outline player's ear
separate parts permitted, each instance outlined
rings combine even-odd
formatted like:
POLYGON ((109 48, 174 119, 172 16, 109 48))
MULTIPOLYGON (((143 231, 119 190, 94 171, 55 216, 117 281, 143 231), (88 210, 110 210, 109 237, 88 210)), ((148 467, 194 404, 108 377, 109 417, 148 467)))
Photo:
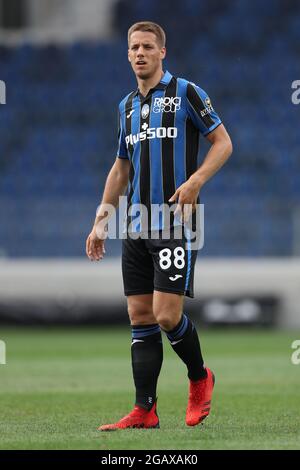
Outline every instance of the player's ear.
POLYGON ((129 49, 128 51, 128 61, 131 62, 130 54, 129 53, 129 49))
POLYGON ((164 48, 166 47, 162 48, 160 53, 162 61, 166 56, 166 48, 164 48))

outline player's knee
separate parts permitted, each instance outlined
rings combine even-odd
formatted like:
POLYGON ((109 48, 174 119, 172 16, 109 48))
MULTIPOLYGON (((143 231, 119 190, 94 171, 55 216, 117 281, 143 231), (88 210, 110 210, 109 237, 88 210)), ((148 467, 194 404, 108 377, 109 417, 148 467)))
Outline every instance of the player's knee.
POLYGON ((156 321, 153 315, 152 310, 148 310, 147 308, 138 308, 134 306, 128 306, 128 313, 130 320, 131 325, 147 325, 151 324, 156 323, 156 321))
POLYGON ((174 314, 174 312, 166 311, 167 312, 161 311, 156 315, 156 320, 157 322, 163 330, 168 331, 172 330, 176 327, 180 320, 180 315, 182 314, 174 314))
POLYGON ((130 320, 130 323, 132 326, 137 325, 151 325, 157 323, 154 317, 149 315, 150 316, 142 315, 132 315, 134 316, 129 316, 130 320))

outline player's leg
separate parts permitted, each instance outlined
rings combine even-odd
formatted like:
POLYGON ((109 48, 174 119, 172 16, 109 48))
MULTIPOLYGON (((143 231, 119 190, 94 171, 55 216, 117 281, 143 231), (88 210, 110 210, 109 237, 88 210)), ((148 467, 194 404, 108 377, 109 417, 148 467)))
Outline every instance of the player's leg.
POLYGON ((192 425, 198 424, 209 414, 211 398, 214 384, 214 378, 212 372, 204 366, 202 354, 198 335, 195 327, 183 310, 183 304, 184 294, 193 298, 193 288, 194 268, 197 256, 197 251, 191 249, 191 243, 185 236, 178 238, 171 235, 170 239, 152 240, 147 243, 153 257, 155 270, 154 281, 153 313, 160 326, 166 333, 172 347, 177 354, 186 365, 188 370, 188 376, 190 380, 190 391, 185 423, 192 425))
POLYGON ((148 410, 153 406, 156 398, 156 385, 162 362, 163 355, 160 329, 153 315, 152 307, 154 270, 152 257, 146 247, 145 242, 142 238, 134 239, 130 238, 123 240, 122 249, 122 268, 124 287, 124 292, 127 297, 128 309, 132 330, 132 344, 131 349, 133 377, 136 388, 136 404, 148 410))
POLYGON ((204 366, 198 335, 195 327, 187 315, 183 314, 183 295, 176 294, 158 291, 154 291, 153 302, 153 313, 159 324, 166 333, 172 347, 176 353, 186 365, 188 370, 189 384, 189 395, 186 413, 186 425, 193 426, 199 424, 209 415, 211 404, 212 394, 215 380, 212 371, 204 366))
POLYGON ((154 290, 153 299, 153 312, 156 319, 161 328, 165 331, 171 345, 173 349, 176 353, 187 366, 188 374, 189 379, 195 381, 206 377, 207 373, 204 364, 197 331, 194 325, 187 315, 183 313, 183 308, 184 296, 179 294, 163 292, 154 290))
POLYGON ((122 260, 122 270, 125 296, 127 296, 128 308, 132 331, 132 338, 131 351, 133 376, 136 390, 136 403, 133 411, 116 423, 99 427, 100 431, 107 431, 128 428, 152 428, 159 427, 159 421, 156 412, 156 386, 163 358, 161 335, 160 329, 153 315, 152 307, 153 287, 153 265, 151 257, 144 246, 144 241, 140 239, 135 240, 127 239, 123 241, 122 260))
POLYGON ((131 353, 132 363, 132 369, 136 392, 136 399, 135 404, 149 411, 153 406, 156 400, 156 390, 158 378, 160 372, 163 359, 163 351, 161 333, 160 328, 153 314, 152 306, 153 298, 152 294, 140 295, 128 296, 127 300, 128 304, 128 311, 131 323, 132 333, 131 353))
POLYGON ((191 242, 186 238, 185 231, 173 231, 162 233, 161 239, 156 239, 147 240, 147 247, 153 258, 154 268, 154 280, 153 313, 157 321, 161 327, 167 334, 169 340, 174 350, 187 366, 190 380, 198 380, 207 376, 204 366, 198 335, 196 329, 186 314, 183 314, 183 310, 184 294, 193 297, 193 285, 194 267, 197 255, 197 251, 191 249, 191 242))

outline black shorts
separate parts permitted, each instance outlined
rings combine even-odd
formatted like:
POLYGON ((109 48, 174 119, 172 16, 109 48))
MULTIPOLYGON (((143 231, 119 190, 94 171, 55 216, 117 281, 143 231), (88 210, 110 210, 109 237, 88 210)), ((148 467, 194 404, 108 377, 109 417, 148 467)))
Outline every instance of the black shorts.
POLYGON ((122 269, 124 289, 125 296, 153 293, 153 290, 181 294, 194 298, 194 268, 197 256, 197 249, 191 249, 191 242, 184 236, 180 239, 174 238, 174 230, 171 231, 169 239, 142 239, 144 238, 132 239, 129 237, 123 240, 122 245, 122 269))

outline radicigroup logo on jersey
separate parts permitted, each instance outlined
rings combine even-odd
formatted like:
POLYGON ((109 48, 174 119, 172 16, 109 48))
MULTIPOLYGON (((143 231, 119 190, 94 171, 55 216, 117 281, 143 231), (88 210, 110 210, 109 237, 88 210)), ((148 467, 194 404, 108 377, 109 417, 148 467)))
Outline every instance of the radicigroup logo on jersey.
POLYGON ((174 113, 179 110, 180 110, 181 104, 181 97, 163 97, 159 98, 155 98, 154 101, 153 108, 153 112, 156 113, 164 112, 169 113, 169 112, 174 113))
POLYGON ((0 104, 6 104, 6 85, 4 81, 2 80, 0 80, 0 104))

